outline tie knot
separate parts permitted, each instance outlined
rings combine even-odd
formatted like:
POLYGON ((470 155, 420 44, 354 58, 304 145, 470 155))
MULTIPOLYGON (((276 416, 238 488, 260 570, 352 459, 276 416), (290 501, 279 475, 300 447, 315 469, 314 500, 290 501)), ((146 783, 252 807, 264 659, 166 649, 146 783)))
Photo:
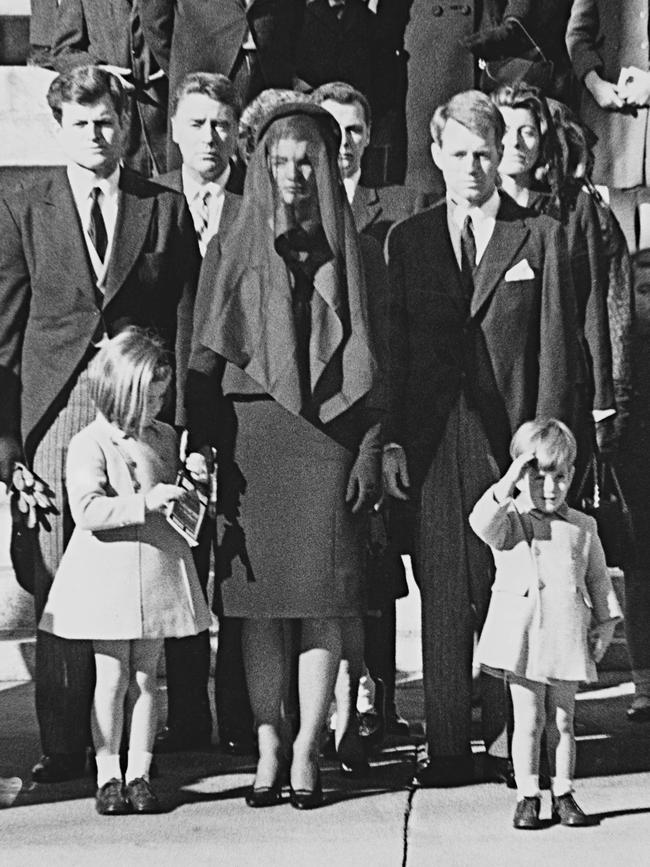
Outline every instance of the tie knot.
POLYGON ((465 217, 462 228, 463 233, 473 233, 473 229, 472 218, 468 213, 465 217))
POLYGON ((97 203, 102 193, 101 187, 93 187, 90 194, 90 197, 93 203, 97 203))

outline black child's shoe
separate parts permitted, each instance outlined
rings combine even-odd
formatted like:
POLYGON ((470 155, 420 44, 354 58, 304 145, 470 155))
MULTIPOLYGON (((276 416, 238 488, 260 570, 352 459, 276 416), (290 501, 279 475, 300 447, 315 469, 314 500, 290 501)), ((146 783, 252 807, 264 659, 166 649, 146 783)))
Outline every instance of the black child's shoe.
POLYGON ((153 791, 148 781, 143 777, 138 777, 129 782, 126 786, 125 791, 126 796, 132 807, 135 813, 146 814, 159 813, 161 809, 160 803, 156 795, 153 791))
POLYGON ((539 817, 541 802, 539 795, 530 797, 524 797, 518 801, 513 819, 513 826, 515 829, 528 830, 535 830, 542 827, 542 823, 539 817))
POLYGON ((124 815, 132 812, 132 806, 126 796, 122 781, 116 778, 112 778, 97 790, 96 797, 96 811, 101 815, 124 815))
POLYGON ((552 821, 570 827, 591 827, 600 824, 599 816, 586 815, 578 805, 570 792, 558 797, 552 796, 552 821))

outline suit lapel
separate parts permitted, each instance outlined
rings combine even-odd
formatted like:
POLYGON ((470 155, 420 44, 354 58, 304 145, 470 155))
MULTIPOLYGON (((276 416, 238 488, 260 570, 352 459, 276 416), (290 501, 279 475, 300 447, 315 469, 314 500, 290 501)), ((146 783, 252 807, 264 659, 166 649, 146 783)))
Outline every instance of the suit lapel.
POLYGON ((225 190, 224 201, 219 226, 218 235, 223 236, 228 231, 238 212, 240 203, 241 197, 229 192, 225 190))
POLYGON ((374 188, 358 185, 355 192, 352 203, 352 210, 356 225, 359 232, 363 231, 379 219, 382 213, 382 206, 376 189, 374 188))
POLYGON ((495 225, 494 231, 479 265, 474 275, 474 291, 471 302, 470 315, 475 317, 491 296, 502 278, 518 255, 529 234, 529 229, 520 218, 511 219, 508 214, 509 208, 507 202, 502 198, 495 225))
POLYGON ((136 189, 127 171, 121 169, 118 212, 113 244, 105 281, 104 306, 112 299, 122 286, 138 257, 145 242, 153 211, 155 200, 154 196, 143 197, 137 195, 136 189))
POLYGON ((437 285, 437 292, 446 287, 449 296, 455 300, 460 307, 466 311, 467 302, 461 279, 460 269, 457 261, 449 231, 446 202, 430 210, 432 223, 428 234, 431 240, 422 244, 417 253, 418 258, 422 257, 424 261, 422 268, 423 273, 434 273, 438 274, 437 285), (426 262, 427 257, 433 257, 430 266, 426 262))
POLYGON ((41 210, 44 230, 38 235, 45 240, 50 252, 49 261, 64 263, 66 272, 74 277, 79 289, 96 303, 95 294, 96 276, 90 260, 82 226, 64 168, 52 180, 43 197, 41 210))

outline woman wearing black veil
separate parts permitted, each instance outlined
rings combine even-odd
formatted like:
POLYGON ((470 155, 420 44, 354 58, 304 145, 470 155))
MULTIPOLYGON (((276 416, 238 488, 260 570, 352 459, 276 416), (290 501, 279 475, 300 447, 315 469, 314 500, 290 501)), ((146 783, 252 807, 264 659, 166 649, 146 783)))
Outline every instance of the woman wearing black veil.
POLYGON ((344 619, 360 617, 365 611, 366 512, 378 498, 380 449, 378 431, 381 416, 379 378, 369 323, 366 275, 372 291, 383 291, 383 263, 361 258, 358 238, 337 167, 339 130, 331 116, 317 106, 298 104, 277 107, 262 127, 249 165, 240 214, 224 243, 214 238, 205 257, 195 310, 195 335, 186 392, 191 450, 209 459, 209 447, 216 446, 219 471, 219 551, 217 559, 218 602, 227 616, 243 618, 243 648, 250 698, 258 729, 259 760, 254 784, 246 799, 251 807, 279 803, 285 761, 290 757, 291 804, 303 809, 323 802, 318 769, 319 741, 329 707, 341 651, 344 619), (297 633, 299 726, 293 745, 288 744, 283 718, 292 660, 288 635, 297 633))

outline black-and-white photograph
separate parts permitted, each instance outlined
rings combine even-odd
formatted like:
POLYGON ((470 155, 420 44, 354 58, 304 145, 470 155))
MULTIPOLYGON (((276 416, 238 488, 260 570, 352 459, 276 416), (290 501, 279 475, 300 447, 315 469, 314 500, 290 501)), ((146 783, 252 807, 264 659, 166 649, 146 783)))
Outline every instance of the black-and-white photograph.
POLYGON ((0 860, 26 867, 211 867, 293 863, 310 867, 513 867, 646 865, 650 811, 650 4, 645 0, 29 0, 0 0, 0 860))

